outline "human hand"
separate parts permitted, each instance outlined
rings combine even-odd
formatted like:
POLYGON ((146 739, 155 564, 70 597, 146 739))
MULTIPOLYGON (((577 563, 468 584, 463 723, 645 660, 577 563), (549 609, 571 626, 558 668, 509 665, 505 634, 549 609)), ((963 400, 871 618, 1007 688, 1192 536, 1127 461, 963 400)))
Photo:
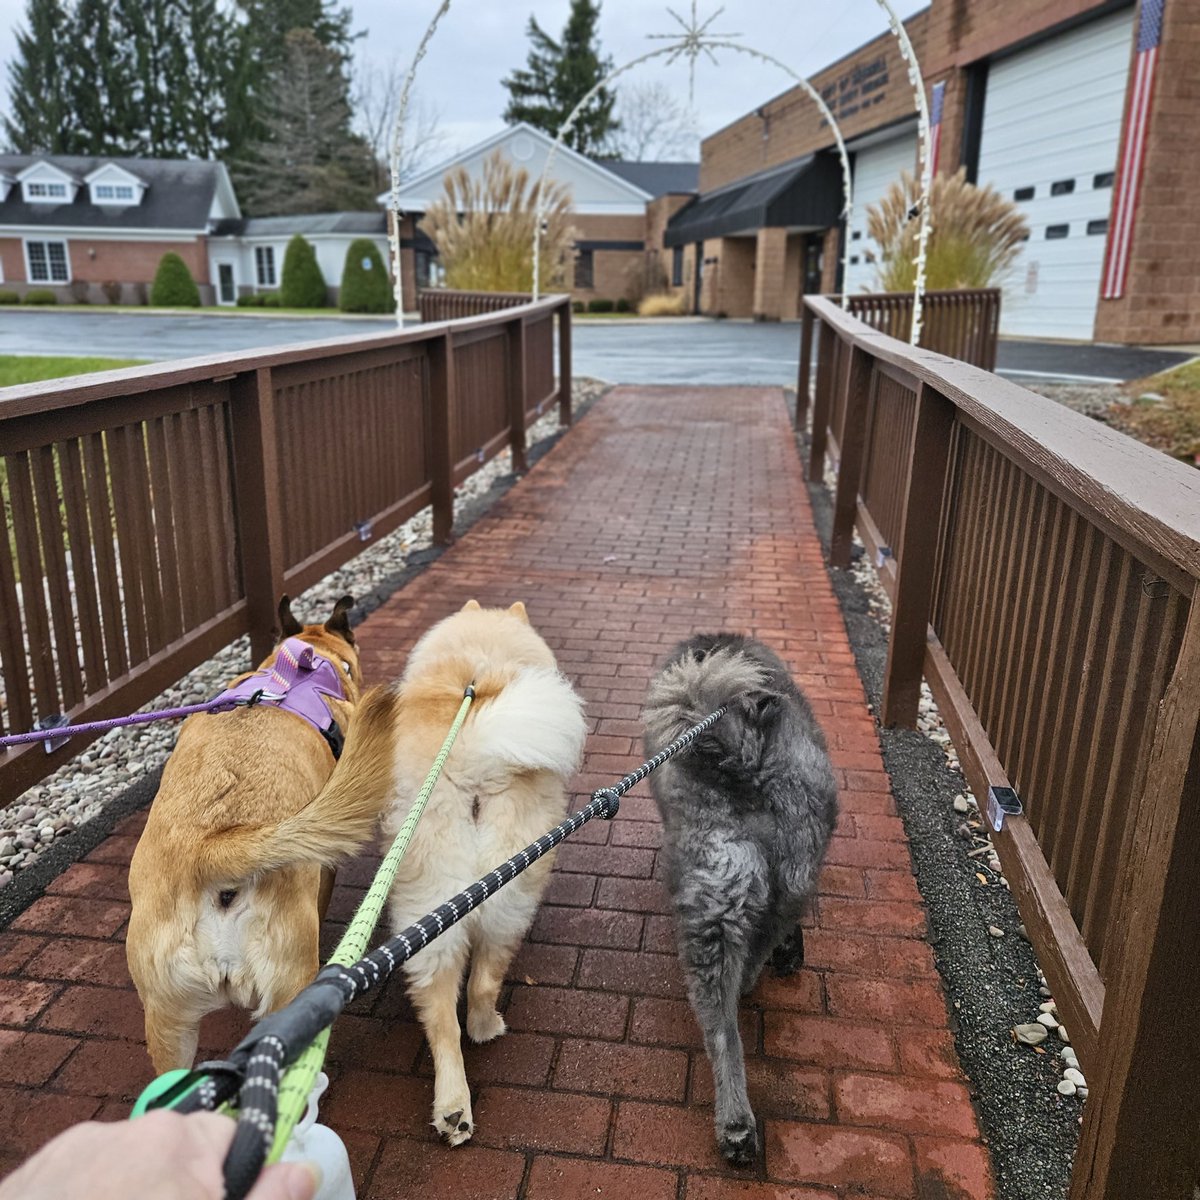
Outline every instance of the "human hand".
MULTIPOLYGON (((132 1121, 109 1123, 89 1122, 73 1127, 55 1138, 0 1184, 0 1200, 70 1200, 85 1196, 92 1200, 127 1200, 131 1197, 151 1197, 155 1200, 222 1200, 224 1195, 223 1162, 233 1138, 235 1123, 227 1117, 205 1112, 184 1115, 160 1109, 132 1121)), ((319 1183, 319 1169, 312 1163, 287 1163, 266 1167, 246 1200, 313 1200, 319 1183)))

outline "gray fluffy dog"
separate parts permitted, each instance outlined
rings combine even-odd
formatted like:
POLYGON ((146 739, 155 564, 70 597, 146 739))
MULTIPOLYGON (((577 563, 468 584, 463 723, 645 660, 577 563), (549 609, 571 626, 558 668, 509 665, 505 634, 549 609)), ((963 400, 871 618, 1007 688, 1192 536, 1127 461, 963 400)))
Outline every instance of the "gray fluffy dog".
POLYGON ((669 885, 676 914, 679 948, 692 1006, 701 1028, 714 1077, 716 1138, 722 1155, 737 1166, 751 1163, 757 1154, 757 1127, 747 1094, 743 1049, 738 1024, 738 997, 752 990, 769 959, 778 974, 790 974, 803 963, 803 941, 798 919, 816 884, 819 868, 836 820, 836 787, 823 736, 808 704, 778 657, 761 643, 733 634, 699 635, 677 647, 651 685, 646 706, 646 749, 652 754, 723 703, 730 710, 686 750, 669 761, 649 779, 663 821, 669 885))

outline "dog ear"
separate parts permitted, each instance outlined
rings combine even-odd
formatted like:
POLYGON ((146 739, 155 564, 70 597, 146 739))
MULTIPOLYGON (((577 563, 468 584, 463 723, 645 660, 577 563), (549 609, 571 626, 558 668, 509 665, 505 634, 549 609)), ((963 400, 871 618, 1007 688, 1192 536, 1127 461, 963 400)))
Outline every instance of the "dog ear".
POLYGON ((529 624, 529 620, 525 605, 522 601, 517 601, 509 607, 509 613, 517 618, 525 624, 529 624))
POLYGON ((743 709, 748 719, 754 724, 765 726, 772 724, 779 716, 783 708, 783 696, 775 692, 764 690, 755 690, 745 694, 742 698, 743 709))
POLYGON ((290 608, 290 597, 285 594, 281 598, 278 609, 278 617, 280 632, 280 640, 300 634, 303 628, 299 621, 293 615, 290 608))
POLYGON ((356 643, 349 622, 349 613, 355 603, 353 596, 346 595, 338 600, 330 617, 325 623, 324 627, 327 632, 341 637, 352 646, 356 643))
POLYGON ((472 598, 465 603, 460 611, 481 611, 481 606, 478 601, 472 598))

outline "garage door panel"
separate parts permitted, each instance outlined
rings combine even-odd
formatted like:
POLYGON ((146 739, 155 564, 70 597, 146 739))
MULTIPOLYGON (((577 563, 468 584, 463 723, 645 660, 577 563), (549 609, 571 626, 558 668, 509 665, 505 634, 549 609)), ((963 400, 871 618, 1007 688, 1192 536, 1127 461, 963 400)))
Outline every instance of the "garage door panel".
POLYGON ((1113 187, 1095 187, 1095 178, 1115 171, 1133 32, 1133 11, 1127 8, 990 64, 985 101, 978 178, 1015 202, 1030 225, 1031 235, 1006 282, 1001 328, 1003 333, 1088 339, 1092 336, 1106 241, 1104 232, 1088 233, 1088 228, 1101 229, 1110 215, 1113 187), (1054 194, 1053 187, 1073 180, 1073 190, 1054 194), (1047 230, 1066 227, 1066 236, 1046 237, 1047 230), (1032 198, 1016 198, 1033 188, 1032 198))
POLYGON ((868 261, 869 256, 879 259, 878 246, 867 236, 867 212, 870 207, 877 205, 893 182, 899 181, 902 171, 915 172, 916 166, 917 141, 914 133, 908 132, 890 140, 855 152, 853 172, 854 211, 851 223, 850 261, 845 282, 846 292, 853 293, 877 290, 877 262, 868 261))

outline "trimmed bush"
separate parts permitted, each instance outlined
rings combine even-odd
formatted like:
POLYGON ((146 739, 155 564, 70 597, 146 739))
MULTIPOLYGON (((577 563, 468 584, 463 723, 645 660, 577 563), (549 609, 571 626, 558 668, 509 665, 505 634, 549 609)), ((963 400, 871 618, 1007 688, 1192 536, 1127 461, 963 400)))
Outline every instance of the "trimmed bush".
POLYGON ((338 303, 341 311, 359 313, 390 313, 394 311, 394 296, 391 281, 375 242, 361 237, 352 242, 347 250, 340 286, 338 303))
POLYGON ((614 302, 610 299, 593 299, 588 302, 588 312, 595 313, 608 313, 614 311, 614 302))
POLYGON ((20 303, 20 296, 17 292, 6 289, 0 289, 0 305, 14 305, 20 303))
POLYGON ((615 311, 619 313, 629 313, 631 310, 630 302, 623 297, 616 300, 615 311))
POLYGON ((273 292, 271 293, 266 293, 262 295, 262 307, 277 308, 281 307, 281 296, 279 292, 273 292))
POLYGON ((279 296, 279 304, 291 308, 321 308, 326 306, 327 293, 326 285, 311 244, 300 235, 295 235, 288 244, 284 259, 279 296))
POLYGON ((198 288, 187 266, 179 255, 173 252, 162 255, 150 292, 150 305, 157 307, 199 307, 201 302, 198 288))
POLYGON ((52 291, 48 289, 33 289, 26 293, 23 302, 28 305, 56 305, 58 301, 57 295, 52 291))
POLYGON ((580 300, 574 300, 571 304, 572 313, 581 314, 586 311, 586 305, 584 301, 580 300))
POLYGON ((237 307, 254 307, 261 306, 261 299, 259 295, 255 294, 242 294, 237 297, 235 302, 237 307))

